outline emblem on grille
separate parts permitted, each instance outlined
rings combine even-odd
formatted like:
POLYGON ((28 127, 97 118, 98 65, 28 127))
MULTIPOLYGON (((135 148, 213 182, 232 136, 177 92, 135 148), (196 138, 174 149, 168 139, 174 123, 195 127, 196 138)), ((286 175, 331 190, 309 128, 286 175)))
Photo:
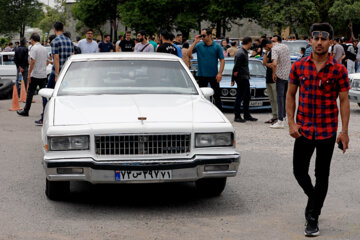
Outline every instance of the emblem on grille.
POLYGON ((144 121, 148 119, 145 117, 138 117, 138 120, 140 120, 142 125, 143 124, 144 124, 143 120, 144 121))

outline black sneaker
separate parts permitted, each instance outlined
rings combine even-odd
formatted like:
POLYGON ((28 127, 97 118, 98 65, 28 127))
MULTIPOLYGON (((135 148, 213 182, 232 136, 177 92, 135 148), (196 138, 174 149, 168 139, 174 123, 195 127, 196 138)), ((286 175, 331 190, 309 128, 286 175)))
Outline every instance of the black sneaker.
POLYGON ((234 122, 239 122, 243 123, 247 121, 245 120, 240 116, 239 117, 235 117, 234 120, 234 122))
POLYGON ((18 109, 17 114, 23 116, 27 116, 25 117, 29 116, 29 113, 27 111, 23 110, 19 110, 18 109))
POLYGON ((36 121, 35 120, 35 125, 38 126, 42 126, 43 124, 43 120, 41 119, 36 121))
POLYGON ((309 216, 307 223, 304 233, 306 237, 312 237, 319 236, 320 234, 319 228, 318 225, 318 220, 316 218, 310 217, 309 216))
POLYGON ((247 116, 249 117, 245 117, 243 118, 247 121, 256 121, 259 119, 255 118, 251 117, 253 116, 247 116))

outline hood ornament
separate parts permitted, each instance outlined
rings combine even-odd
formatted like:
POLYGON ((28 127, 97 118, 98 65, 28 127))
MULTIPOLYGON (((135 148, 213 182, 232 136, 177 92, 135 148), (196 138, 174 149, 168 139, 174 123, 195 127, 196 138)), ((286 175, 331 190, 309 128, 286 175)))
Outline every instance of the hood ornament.
POLYGON ((147 120, 147 118, 145 117, 138 117, 138 121, 139 119, 143 125, 143 121, 147 120))

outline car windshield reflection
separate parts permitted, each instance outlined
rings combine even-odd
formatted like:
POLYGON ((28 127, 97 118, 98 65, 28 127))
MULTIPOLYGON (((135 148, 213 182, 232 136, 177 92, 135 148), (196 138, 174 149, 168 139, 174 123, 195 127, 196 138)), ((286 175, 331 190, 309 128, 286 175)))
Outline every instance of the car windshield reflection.
POLYGON ((128 61, 120 60, 106 61, 94 60, 96 61, 73 62, 67 71, 61 83, 58 95, 83 95, 106 94, 179 94, 192 95, 198 93, 190 77, 180 62, 170 61, 160 61, 138 60, 128 61))
MULTIPOLYGON (((258 61, 255 61, 249 60, 249 67, 250 75, 252 76, 261 77, 265 77, 266 75, 266 70, 262 63, 258 61)), ((234 65, 234 61, 233 59, 231 60, 226 60, 225 63, 224 71, 224 75, 232 75, 232 73, 234 65)))

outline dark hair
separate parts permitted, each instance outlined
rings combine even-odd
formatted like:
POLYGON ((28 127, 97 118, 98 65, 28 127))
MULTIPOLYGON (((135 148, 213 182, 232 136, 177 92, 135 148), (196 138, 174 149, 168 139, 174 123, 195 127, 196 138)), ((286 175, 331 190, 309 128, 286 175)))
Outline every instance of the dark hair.
POLYGON ((104 34, 104 38, 110 37, 110 34, 104 34))
POLYGON ((58 31, 63 31, 64 30, 64 26, 63 23, 59 22, 55 22, 54 25, 55 30, 58 31))
POLYGON ((334 33, 333 27, 328 23, 314 23, 310 28, 309 32, 310 32, 311 37, 312 36, 312 32, 315 31, 325 31, 329 33, 330 34, 329 38, 330 40, 333 39, 334 33))
POLYGON ((25 37, 21 37, 20 40, 20 46, 25 46, 26 42, 26 38, 25 37))
POLYGON ((146 37, 146 32, 144 30, 140 30, 139 32, 138 30, 138 34, 139 34, 146 37))
POLYGON ((182 48, 189 48, 189 44, 190 43, 186 42, 182 45, 182 48))
POLYGON ((131 31, 129 30, 125 32, 127 33, 125 34, 131 34, 131 31))
POLYGON ((177 37, 182 36, 182 35, 183 34, 179 33, 175 36, 177 37))
POLYGON ((263 35, 259 38, 263 38, 266 39, 267 37, 267 35, 265 34, 263 35))
POLYGON ((50 35, 48 39, 49 39, 50 42, 57 37, 55 36, 57 35, 53 34, 51 35, 50 35))
POLYGON ((282 41, 282 37, 279 35, 275 35, 272 37, 276 37, 278 42, 281 43, 282 41))
POLYGON ((89 32, 90 32, 94 33, 93 29, 89 28, 90 29, 87 29, 86 33, 89 32))
POLYGON ((170 41, 173 41, 175 37, 175 35, 174 34, 170 32, 170 41))
POLYGON ((340 37, 339 39, 338 37, 334 39, 336 42, 340 43, 340 37))
POLYGON ((254 40, 259 42, 261 41, 257 38, 254 40))
POLYGON ((304 53, 305 53, 306 49, 305 47, 301 47, 301 52, 304 53))
POLYGON ((166 30, 162 30, 164 31, 161 31, 160 35, 166 40, 170 40, 170 36, 171 37, 169 32, 166 30))
POLYGON ((272 41, 266 38, 264 39, 263 39, 261 43, 261 47, 264 47, 262 48, 266 47, 267 44, 271 44, 272 42, 272 41))
POLYGON ((29 38, 36 42, 40 42, 40 37, 38 33, 32 33, 31 37, 29 38))
POLYGON ((62 34, 70 39, 71 39, 71 33, 67 31, 62 34))
POLYGON ((9 46, 12 46, 14 44, 11 42, 10 41, 9 46))
POLYGON ((119 34, 118 39, 120 39, 124 36, 122 35, 120 35, 119 34))
POLYGON ((212 35, 212 29, 208 28, 204 29, 201 30, 204 31, 205 30, 207 35, 212 35))
POLYGON ((236 46, 237 41, 236 43, 236 41, 232 41, 231 44, 231 46, 236 46))
POLYGON ((245 45, 252 42, 252 38, 250 37, 245 37, 242 42, 242 45, 245 45))
POLYGON ((77 36, 76 39, 76 41, 80 41, 81 39, 81 37, 77 36))

